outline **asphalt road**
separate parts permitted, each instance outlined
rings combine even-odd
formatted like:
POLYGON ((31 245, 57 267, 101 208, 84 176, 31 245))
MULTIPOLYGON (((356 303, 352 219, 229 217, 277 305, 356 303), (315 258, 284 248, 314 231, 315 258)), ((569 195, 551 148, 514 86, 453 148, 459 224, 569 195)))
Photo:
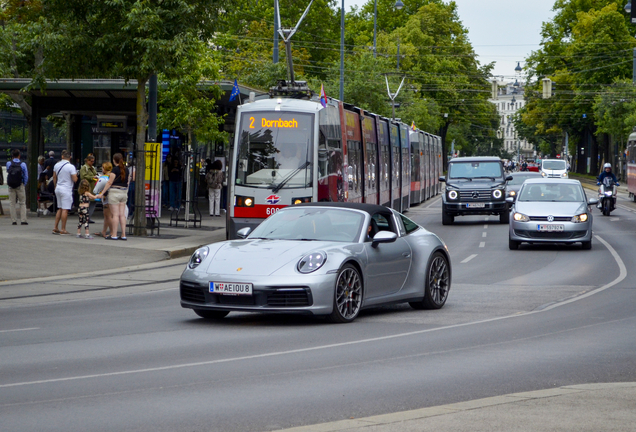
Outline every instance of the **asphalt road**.
MULTIPOLYGON (((150 271, 118 276, 118 290, 29 298, 22 302, 0 302, 0 428, 4 431, 113 431, 263 431, 401 411, 512 393, 583 383, 636 381, 636 257, 633 251, 636 238, 636 207, 624 201, 610 218, 595 210, 593 250, 584 252, 579 246, 525 245, 515 252, 507 249, 507 225, 500 225, 495 217, 458 218, 454 226, 442 226, 438 198, 411 210, 407 215, 442 237, 451 249, 454 282, 446 306, 440 311, 415 311, 404 305, 365 311, 353 325, 331 325, 313 318, 232 313, 221 322, 211 323, 197 318, 191 311, 180 308, 176 284, 181 268, 167 263, 150 271)), ((90 282, 109 287, 106 275, 90 282)), ((66 281, 55 281, 62 290, 66 281)))

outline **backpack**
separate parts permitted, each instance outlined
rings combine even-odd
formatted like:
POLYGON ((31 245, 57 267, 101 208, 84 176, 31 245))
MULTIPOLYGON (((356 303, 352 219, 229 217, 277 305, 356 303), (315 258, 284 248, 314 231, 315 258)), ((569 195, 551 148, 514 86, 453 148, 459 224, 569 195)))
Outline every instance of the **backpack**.
POLYGON ((19 188, 23 183, 23 175, 22 170, 21 163, 12 161, 10 165, 7 170, 7 185, 14 189, 19 188))

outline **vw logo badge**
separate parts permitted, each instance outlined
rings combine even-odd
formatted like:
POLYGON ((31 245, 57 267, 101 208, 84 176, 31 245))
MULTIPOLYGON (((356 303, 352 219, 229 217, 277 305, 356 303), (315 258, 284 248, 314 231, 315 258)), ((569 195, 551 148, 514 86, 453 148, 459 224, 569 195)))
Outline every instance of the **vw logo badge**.
POLYGON ((547 217, 547 221, 549 222, 553 222, 554 220, 554 216, 550 215, 547 217))
POLYGON ((479 192, 475 191, 473 191, 472 194, 472 198, 474 199, 478 199, 479 197, 479 192))

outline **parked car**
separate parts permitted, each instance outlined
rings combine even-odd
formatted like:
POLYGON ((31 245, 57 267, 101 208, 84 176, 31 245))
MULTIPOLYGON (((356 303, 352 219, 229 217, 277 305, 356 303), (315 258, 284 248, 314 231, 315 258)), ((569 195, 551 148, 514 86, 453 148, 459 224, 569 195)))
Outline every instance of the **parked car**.
POLYGON ((333 322, 352 322, 364 308, 407 301, 414 309, 439 309, 445 305, 451 285, 451 264, 447 247, 440 238, 394 210, 379 205, 325 202, 300 204, 284 208, 266 219, 250 233, 250 228, 242 228, 237 234, 245 238, 210 244, 195 251, 181 277, 180 286, 181 307, 189 308, 204 319, 224 318, 230 311, 310 314, 326 316, 333 322))
POLYGON ((508 197, 507 201, 512 205, 509 232, 509 249, 516 250, 522 242, 533 243, 555 242, 560 243, 568 243, 581 242, 583 249, 591 249, 592 243, 592 229, 593 217, 589 206, 598 203, 596 199, 588 199, 579 181, 566 179, 548 179, 538 178, 525 180, 519 192, 517 197, 508 197))

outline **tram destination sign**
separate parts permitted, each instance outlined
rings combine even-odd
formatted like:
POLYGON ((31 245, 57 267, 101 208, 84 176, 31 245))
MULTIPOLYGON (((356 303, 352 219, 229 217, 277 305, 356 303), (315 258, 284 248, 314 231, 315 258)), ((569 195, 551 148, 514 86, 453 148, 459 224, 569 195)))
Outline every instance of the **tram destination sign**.
POLYGON ((126 120, 99 120, 96 128, 100 131, 126 131, 126 120))

